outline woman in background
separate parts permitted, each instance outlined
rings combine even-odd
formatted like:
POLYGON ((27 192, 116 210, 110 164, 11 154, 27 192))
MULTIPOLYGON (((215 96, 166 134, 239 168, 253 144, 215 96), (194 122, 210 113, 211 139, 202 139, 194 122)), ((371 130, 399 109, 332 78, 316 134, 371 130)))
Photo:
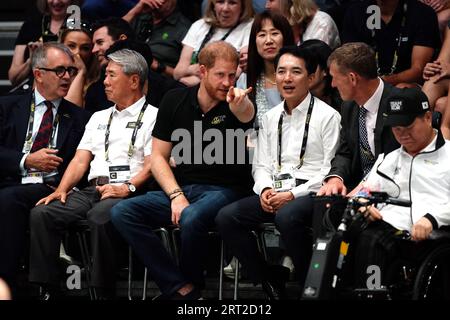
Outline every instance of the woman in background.
POLYGON ((332 77, 330 75, 327 63, 329 57, 332 52, 331 48, 323 41, 315 39, 311 39, 304 42, 299 46, 311 51, 318 59, 318 64, 314 79, 310 86, 310 91, 315 96, 328 104, 338 111, 340 111, 340 106, 342 101, 337 90, 331 86, 332 77))
POLYGON ((87 24, 82 24, 82 29, 66 29, 61 35, 60 42, 66 45, 74 55, 75 65, 78 69, 78 73, 74 79, 66 96, 65 99, 81 107, 84 107, 84 99, 86 91, 90 84, 98 80, 100 71, 100 68, 97 59, 93 58, 92 48, 93 46, 91 30, 87 24))
POLYGON ((286 18, 276 11, 264 11, 263 13, 256 15, 251 30, 249 42, 248 54, 247 73, 242 73, 237 82, 237 87, 244 88, 252 87, 254 89, 248 94, 256 109, 257 113, 255 123, 255 128, 258 129, 261 118, 267 111, 278 104, 282 101, 275 82, 275 66, 274 61, 280 49, 284 46, 293 45, 294 41, 292 30, 286 18))
POLYGON ((193 24, 182 42, 183 46, 179 61, 174 71, 174 78, 188 86, 196 86, 200 81, 200 76, 199 65, 197 59, 198 54, 205 45, 212 41, 222 40, 232 44, 238 51, 248 46, 248 41, 254 14, 251 0, 208 0, 208 4, 204 17, 193 24))
MULTIPOLYGON (((39 13, 37 16, 29 18, 22 26, 17 37, 15 45, 15 49, 11 65, 8 72, 8 77, 13 86, 17 86, 30 79, 31 73, 31 56, 35 49, 44 42, 49 41, 57 41, 60 30, 65 27, 67 15, 67 8, 73 4, 78 4, 78 0, 37 0, 36 6, 37 6, 39 13)), ((30 88, 31 84, 27 86, 30 88)))

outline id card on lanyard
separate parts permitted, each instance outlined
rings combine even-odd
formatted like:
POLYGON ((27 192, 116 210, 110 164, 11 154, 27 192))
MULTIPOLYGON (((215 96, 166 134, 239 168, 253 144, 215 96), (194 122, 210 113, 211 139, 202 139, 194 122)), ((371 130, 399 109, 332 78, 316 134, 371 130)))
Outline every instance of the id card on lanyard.
POLYGON ((310 120, 314 104, 314 96, 311 95, 311 98, 307 113, 301 149, 299 159, 299 164, 295 168, 282 170, 281 158, 282 140, 283 113, 280 114, 278 125, 278 167, 274 170, 273 179, 273 187, 275 191, 280 192, 288 191, 296 186, 296 181, 294 171, 300 169, 303 164, 303 160, 305 155, 308 137, 310 120))
MULTIPOLYGON (((109 165, 109 183, 113 184, 117 183, 121 183, 128 182, 131 178, 131 172, 129 163, 131 162, 131 158, 134 152, 134 147, 138 131, 142 125, 142 119, 148 104, 146 101, 141 109, 136 122, 134 126, 132 135, 128 150, 128 165, 109 165)), ((105 134, 105 160, 107 163, 111 163, 109 156, 109 141, 110 129, 114 112, 114 109, 110 115, 106 129, 105 134)))

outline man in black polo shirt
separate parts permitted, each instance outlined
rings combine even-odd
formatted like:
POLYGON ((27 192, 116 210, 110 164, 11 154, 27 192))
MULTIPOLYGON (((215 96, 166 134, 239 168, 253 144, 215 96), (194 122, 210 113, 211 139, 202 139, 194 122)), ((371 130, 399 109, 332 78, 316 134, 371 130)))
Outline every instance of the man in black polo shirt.
POLYGON ((153 192, 124 201, 112 208, 111 215, 113 223, 148 269, 164 296, 170 299, 198 299, 203 285, 203 266, 207 255, 208 231, 214 227, 214 220, 220 208, 243 197, 251 190, 249 185, 250 169, 246 164, 245 130, 250 129, 255 112, 253 105, 247 96, 251 89, 244 90, 233 88, 238 64, 238 55, 234 47, 222 41, 208 44, 199 54, 199 61, 202 80, 199 86, 170 91, 161 103, 153 133, 151 166, 153 175, 163 190, 153 192), (173 224, 178 225, 181 231, 181 247, 180 268, 177 267, 152 229, 173 224), (173 173, 169 165, 171 152, 177 163, 173 173))
POLYGON ((426 63, 431 62, 435 51, 440 47, 440 36, 436 14, 431 7, 416 0, 365 0, 348 8, 343 25, 342 35, 343 43, 354 42, 364 42, 372 46, 377 54, 378 74, 385 81, 397 87, 413 86, 417 83, 422 83, 422 73, 426 63), (377 4, 381 11, 381 29, 372 28, 375 17, 373 11, 367 12, 369 7, 377 4))

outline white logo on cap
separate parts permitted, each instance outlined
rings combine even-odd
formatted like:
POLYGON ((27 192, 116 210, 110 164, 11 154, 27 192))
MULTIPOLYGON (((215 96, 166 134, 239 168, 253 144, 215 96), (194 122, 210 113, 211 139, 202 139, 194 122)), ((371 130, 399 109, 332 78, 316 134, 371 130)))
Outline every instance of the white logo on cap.
POLYGON ((390 104, 391 110, 394 111, 400 111, 402 108, 402 101, 391 101, 390 104))
POLYGON ((423 102, 422 103, 422 108, 425 110, 429 109, 429 105, 427 101, 423 102))

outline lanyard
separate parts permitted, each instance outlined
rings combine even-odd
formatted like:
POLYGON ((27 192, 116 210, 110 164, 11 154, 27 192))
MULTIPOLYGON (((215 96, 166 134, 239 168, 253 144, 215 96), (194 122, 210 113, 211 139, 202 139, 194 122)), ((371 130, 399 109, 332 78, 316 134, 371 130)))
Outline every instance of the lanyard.
MULTIPOLYGON (((132 159, 131 158, 133 154, 135 141, 136 141, 137 133, 141 125, 143 116, 148 105, 146 101, 141 109, 136 122, 132 135, 128 150, 128 159, 132 159)), ((105 161, 109 163, 109 142, 110 128, 114 112, 114 108, 110 115, 105 133, 105 161)))
MULTIPOLYGON (((200 52, 206 44, 207 43, 210 41, 215 32, 215 28, 212 26, 211 26, 208 32, 205 36, 198 50, 194 52, 191 58, 191 64, 195 64, 198 63, 198 56, 200 52)), ((221 38, 221 41, 225 41, 226 39, 231 33, 238 25, 238 24, 228 30, 226 34, 221 38)))
MULTIPOLYGON (((408 8, 406 0, 403 6, 403 14, 402 18, 401 25, 398 37, 397 46, 394 52, 393 60, 390 73, 387 75, 392 75, 394 72, 396 68, 398 60, 398 53, 401 45, 402 33, 403 29, 405 28, 406 22, 407 8, 408 10, 408 8)), ((372 29, 371 32, 373 46, 375 51, 375 55, 378 75, 382 74, 381 73, 381 69, 379 65, 379 54, 376 43, 375 38, 375 29, 372 29)))
MULTIPOLYGON (((35 111, 36 107, 35 102, 35 95, 33 91, 31 105, 31 110, 29 118, 28 125, 27 135, 25 141, 24 153, 29 153, 32 147, 33 143, 34 142, 32 138, 33 134, 33 128, 35 116, 35 111)), ((59 122, 59 114, 57 113, 55 118, 53 122, 52 131, 51 137, 50 138, 48 147, 52 149, 56 147, 55 135, 57 130, 56 129, 59 122)))
MULTIPOLYGON (((303 161, 305 154, 307 144, 309 128, 310 120, 314 104, 314 96, 311 95, 311 97, 310 102, 305 121, 305 125, 302 143, 301 150, 299 158, 299 165, 295 167, 298 169, 303 165, 303 161)), ((278 169, 281 170, 281 159, 282 139, 282 127, 284 115, 284 113, 282 112, 279 119, 278 124, 278 169)))

